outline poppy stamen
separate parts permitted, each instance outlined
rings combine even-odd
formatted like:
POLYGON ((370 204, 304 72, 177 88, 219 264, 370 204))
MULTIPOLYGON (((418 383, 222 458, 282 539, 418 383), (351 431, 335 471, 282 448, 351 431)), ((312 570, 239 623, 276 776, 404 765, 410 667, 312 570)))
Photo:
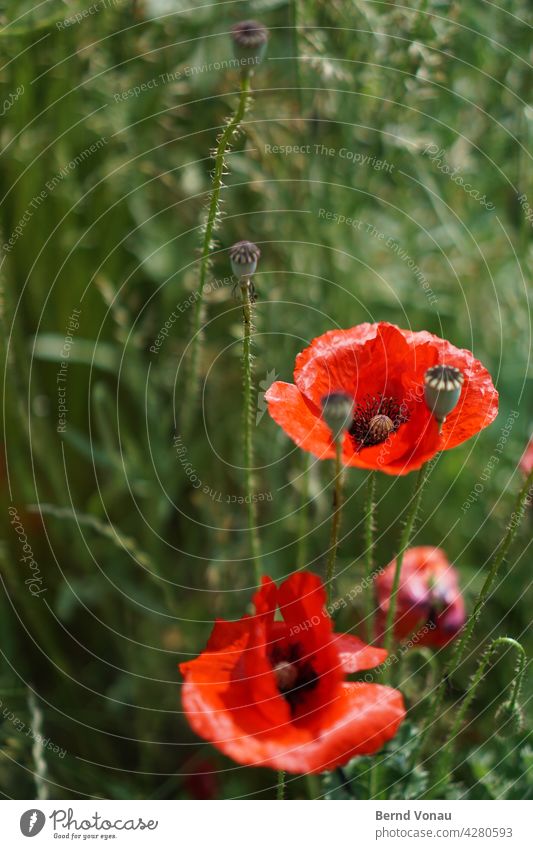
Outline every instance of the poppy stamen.
POLYGON ((406 405, 398 402, 395 398, 373 395, 369 396, 356 403, 353 420, 349 431, 354 440, 357 450, 383 443, 393 433, 397 431, 400 425, 408 421, 410 416, 406 405))
POLYGON ((299 644, 293 644, 284 648, 276 646, 270 656, 273 672, 278 690, 288 703, 293 713, 300 703, 305 700, 306 694, 318 684, 318 677, 309 661, 301 658, 301 648, 299 644))
POLYGON ((276 685, 281 693, 285 693, 293 688, 296 683, 298 676, 298 671, 295 665, 286 661, 282 661, 274 667, 274 674, 276 681, 276 685))

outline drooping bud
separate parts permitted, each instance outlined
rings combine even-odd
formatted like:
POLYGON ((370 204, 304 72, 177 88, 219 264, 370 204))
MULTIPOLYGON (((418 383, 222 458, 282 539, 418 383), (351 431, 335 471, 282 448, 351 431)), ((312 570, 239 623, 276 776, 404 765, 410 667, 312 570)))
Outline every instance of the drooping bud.
POLYGON ((519 705, 505 702, 497 710, 495 716, 495 721, 496 733, 500 738, 505 739, 520 734, 524 727, 524 718, 522 710, 519 705))
POLYGON ((266 50, 269 34, 267 28, 262 24, 253 20, 245 20, 234 25, 231 30, 235 57, 241 64, 246 71, 245 65, 259 65, 263 60, 266 50))
POLYGON ((261 255, 261 251, 254 243, 244 240, 236 243, 229 249, 229 253, 233 275, 239 279, 248 278, 255 273, 258 261, 261 255))
POLYGON ((438 423, 442 424, 458 403, 464 379, 463 375, 458 368, 448 365, 436 365, 427 370, 424 377, 424 394, 426 404, 433 414, 438 423))
POLYGON ((321 399, 322 417, 325 422, 331 430, 334 439, 338 439, 344 431, 348 430, 353 420, 354 402, 350 396, 342 391, 338 391, 325 396, 321 399))

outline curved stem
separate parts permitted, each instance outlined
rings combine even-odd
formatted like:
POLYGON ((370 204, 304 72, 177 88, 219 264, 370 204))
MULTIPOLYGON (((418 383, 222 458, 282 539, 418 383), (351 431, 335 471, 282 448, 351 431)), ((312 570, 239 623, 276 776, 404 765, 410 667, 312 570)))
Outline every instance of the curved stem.
POLYGON ((335 443, 335 470, 333 504, 333 512, 330 536, 330 541, 328 559, 326 573, 326 585, 328 597, 328 602, 331 602, 333 589, 333 584, 342 512, 343 490, 342 440, 342 438, 338 438, 335 443))
POLYGON ((445 667, 441 681, 435 692, 426 714, 426 719, 422 726, 417 743, 413 752, 413 764, 421 751, 429 730, 439 715, 445 692, 448 679, 455 674, 462 661, 476 624, 485 605, 496 580, 500 568, 507 555, 524 515, 526 507, 531 501, 530 490, 533 484, 533 469, 526 479, 517 497, 514 508, 507 526, 506 532, 497 550, 487 577, 479 593, 472 612, 468 618, 461 635, 457 640, 448 663, 445 667))
POLYGON ((252 430, 254 413, 253 394, 253 357, 251 349, 253 332, 252 317, 253 305, 250 280, 241 281, 241 290, 243 301, 243 382, 244 404, 243 411, 245 483, 246 487, 248 522, 252 559, 255 571, 256 582, 259 586, 261 580, 260 547, 257 526, 257 514, 256 503, 254 499, 254 479, 253 466, 254 462, 252 430))
POLYGON ((224 129, 218 138, 214 156, 215 164, 212 177, 212 184, 202 243, 199 271, 199 281, 194 311, 189 373, 184 395, 183 413, 184 419, 183 429, 186 433, 191 422, 199 373, 201 342, 201 328, 203 312, 203 298, 212 247, 212 240, 219 212, 220 196, 225 168, 225 158, 233 138, 237 134, 251 97, 250 78, 249 74, 242 74, 239 102, 235 111, 228 120, 224 129))
POLYGON ((478 668, 470 680, 467 690, 467 694, 458 712, 455 720, 436 759, 434 770, 435 781, 432 787, 432 795, 436 795, 443 783, 447 781, 450 769, 450 756, 452 752, 452 744, 458 734, 479 686, 484 677, 488 666, 494 654, 500 646, 506 646, 517 651, 518 658, 511 686, 511 694, 507 704, 514 708, 520 692, 527 661, 527 656, 521 644, 512 638, 500 637, 491 642, 479 661, 478 668))
MULTIPOLYGON (((397 598, 404 555, 410 543, 414 526, 420 503, 423 489, 426 479, 427 461, 419 470, 409 510, 401 537, 392 586, 386 620, 384 639, 384 648, 390 653, 393 641, 394 629, 394 622, 397 604, 397 598)), ((384 682, 388 683, 391 677, 392 665, 388 664, 384 671, 384 682)))
POLYGON ((367 642, 372 642, 374 636, 373 629, 373 620, 374 598, 373 590, 374 558, 375 509, 376 475, 374 471, 370 471, 367 480, 367 485, 364 511, 365 517, 365 544, 366 566, 366 577, 367 585, 365 591, 364 629, 367 642))

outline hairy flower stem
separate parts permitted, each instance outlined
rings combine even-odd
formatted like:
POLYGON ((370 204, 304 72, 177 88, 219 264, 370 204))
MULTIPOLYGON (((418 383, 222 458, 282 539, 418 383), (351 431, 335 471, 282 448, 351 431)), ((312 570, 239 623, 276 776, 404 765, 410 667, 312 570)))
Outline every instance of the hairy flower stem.
POLYGON ((423 747, 427 735, 440 713, 448 680, 455 674, 463 659, 469 642, 482 610, 489 597, 497 577, 499 570, 507 555, 524 515, 527 506, 531 499, 530 490, 533 484, 533 469, 525 481, 518 495, 504 536, 496 551, 490 570, 480 591, 473 609, 466 622, 460 637, 456 641, 449 660, 444 670, 442 678, 434 693, 426 714, 426 719, 420 731, 417 743, 413 751, 413 765, 417 763, 417 758, 423 747))
POLYGON ((247 500, 248 523, 252 556, 257 586, 261 581, 260 547, 257 526, 257 511, 254 499, 254 482, 253 465, 254 461, 252 432, 254 415, 253 392, 253 356, 251 351, 253 332, 253 306, 251 284, 250 279, 244 279, 240 285, 243 302, 243 383, 244 405, 243 410, 245 483, 247 500))
MULTIPOLYGON (((411 500, 411 504, 401 536, 399 549, 396 559, 396 564, 386 620, 384 639, 384 647, 390 655, 394 633, 394 624, 402 565, 405 552, 409 546, 411 539, 420 503, 423 490, 427 477, 427 462, 420 468, 411 500)), ((389 683, 391 678, 392 664, 388 663, 384 671, 384 683, 389 683)))
POLYGON ((285 778, 286 774, 285 771, 280 770, 278 773, 277 796, 277 800, 285 800, 285 778))
POLYGON ((309 499, 310 455, 302 452, 303 454, 304 469, 302 473, 302 488, 300 514, 298 537, 297 562, 297 570, 303 570, 307 564, 308 529, 309 521, 309 499))
POLYGON ((367 480, 366 497, 364 510, 365 520, 365 543, 366 565, 366 590, 364 595, 365 603, 364 630, 367 642, 372 642, 374 636, 373 631, 373 611, 374 607, 373 590, 374 556, 375 511, 376 475, 374 471, 370 471, 367 480))
POLYGON ((485 676, 488 666, 499 647, 504 646, 517 651, 517 662, 511 686, 511 693, 508 702, 509 706, 514 710, 520 692, 527 663, 527 656, 521 644, 512 638, 500 637, 491 642, 479 661, 478 667, 471 679, 467 688, 467 694, 461 705, 454 722, 435 760, 435 764, 432 772, 433 782, 431 786, 431 796, 438 798, 439 792, 442 787, 448 780, 450 769, 450 759, 453 749, 453 743, 459 732, 479 686, 485 676))
MULTIPOLYGON (((427 478, 428 462, 422 465, 419 471, 411 500, 411 504, 401 536, 399 549, 396 559, 396 564, 386 620, 384 639, 384 647, 390 656, 394 633, 394 623, 401 572, 404 555, 410 543, 420 503, 423 490, 427 478)), ((371 767, 369 779, 369 799, 380 799, 385 798, 381 789, 381 764, 378 759, 371 767)), ((389 684, 392 676, 392 664, 390 663, 384 667, 383 680, 385 684, 389 684)))
POLYGON ((335 441, 335 470, 333 504, 333 512, 330 536, 330 540, 326 574, 326 585, 329 603, 332 599, 334 577, 339 535, 341 522, 343 495, 343 479, 342 448, 342 436, 335 441))
POLYGON ((233 139, 238 132, 251 98, 250 75, 244 73, 241 77, 240 97, 236 110, 227 121, 223 131, 218 138, 214 154, 215 165, 212 176, 212 184, 201 251, 198 289, 194 311, 189 372, 184 394, 183 414, 184 418, 182 429, 186 435, 190 427, 195 404, 200 364, 201 342, 201 329, 203 313, 203 297, 210 261, 212 242, 220 207, 220 196, 226 161, 226 157, 233 139))

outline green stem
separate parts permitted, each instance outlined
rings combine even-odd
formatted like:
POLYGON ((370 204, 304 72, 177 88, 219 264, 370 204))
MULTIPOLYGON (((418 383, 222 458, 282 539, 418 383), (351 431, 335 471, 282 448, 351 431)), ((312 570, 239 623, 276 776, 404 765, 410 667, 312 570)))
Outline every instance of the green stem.
POLYGON ((220 196, 226 163, 225 159, 232 141, 239 129, 250 100, 250 74, 242 74, 241 79, 240 96, 237 108, 226 124, 225 128, 218 138, 214 156, 215 164, 212 179, 212 185, 201 251, 198 291, 194 311, 189 374, 184 396, 184 423, 183 430, 187 432, 191 422, 199 373, 201 342, 201 328, 203 313, 203 296, 209 267, 213 236, 219 212, 220 196))
POLYGON ((329 603, 332 599, 336 558, 340 528, 342 511, 343 491, 342 439, 340 438, 335 441, 335 474, 334 483, 333 512, 330 536, 330 541, 328 559, 326 573, 326 585, 329 603))
POLYGON ((253 306, 250 280, 241 281, 241 290, 243 301, 243 380, 244 402, 243 416, 244 436, 244 455, 246 496, 250 496, 247 501, 248 523, 252 556, 256 581, 259 586, 261 579, 260 548, 257 526, 257 508, 253 497, 254 493, 254 478, 253 467, 254 463, 252 431, 254 414, 253 393, 253 358, 251 349, 253 332, 253 306))
MULTIPOLYGON (((401 537, 399 549, 396 559, 396 564, 386 620, 384 639, 384 647, 389 654, 393 645, 394 625, 397 603, 397 598, 404 555, 410 543, 418 511, 425 482, 427 478, 427 463, 424 463, 420 469, 417 478, 409 510, 401 537)), ((388 664, 384 671, 384 682, 389 683, 392 670, 392 664, 388 664)))
POLYGON ((492 590, 500 568, 507 555, 524 515, 526 506, 531 501, 529 491, 533 484, 533 469, 526 479, 518 495, 504 536, 497 550, 487 577, 480 591, 473 609, 460 636, 456 642, 440 683, 435 692, 426 714, 426 720, 421 729, 417 743, 413 751, 414 764, 420 752, 430 729, 440 713, 448 679, 455 674, 462 661, 476 624, 492 590))
POLYGON ((285 778, 286 774, 285 771, 280 770, 278 773, 277 796, 277 800, 285 800, 285 778))
POLYGON ((309 487, 310 465, 310 455, 306 452, 302 452, 304 465, 304 470, 302 474, 302 489, 300 513, 298 539, 297 562, 297 569, 300 570, 304 569, 307 563, 308 524, 309 514, 309 487))
POLYGON ((512 710, 515 706, 520 692, 527 661, 527 656, 521 644, 512 638, 501 637, 492 641, 480 659, 477 670, 470 680, 467 690, 467 694, 457 714, 454 722, 436 759, 433 772, 435 779, 432 785, 432 796, 437 796, 442 785, 447 782, 450 770, 450 758, 453 748, 452 744, 458 734, 479 686, 484 678, 487 668, 494 654, 500 646, 506 646, 517 651, 518 659, 511 687, 511 693, 508 703, 512 710))
POLYGON ((373 585, 374 563, 374 553, 375 511, 376 475, 374 471, 370 471, 367 480, 366 497, 364 510, 365 520, 365 543, 366 565, 366 580, 367 584, 364 595, 365 600, 364 621, 364 632, 366 636, 367 642, 372 642, 374 636, 373 631, 373 616, 374 602, 373 585))

